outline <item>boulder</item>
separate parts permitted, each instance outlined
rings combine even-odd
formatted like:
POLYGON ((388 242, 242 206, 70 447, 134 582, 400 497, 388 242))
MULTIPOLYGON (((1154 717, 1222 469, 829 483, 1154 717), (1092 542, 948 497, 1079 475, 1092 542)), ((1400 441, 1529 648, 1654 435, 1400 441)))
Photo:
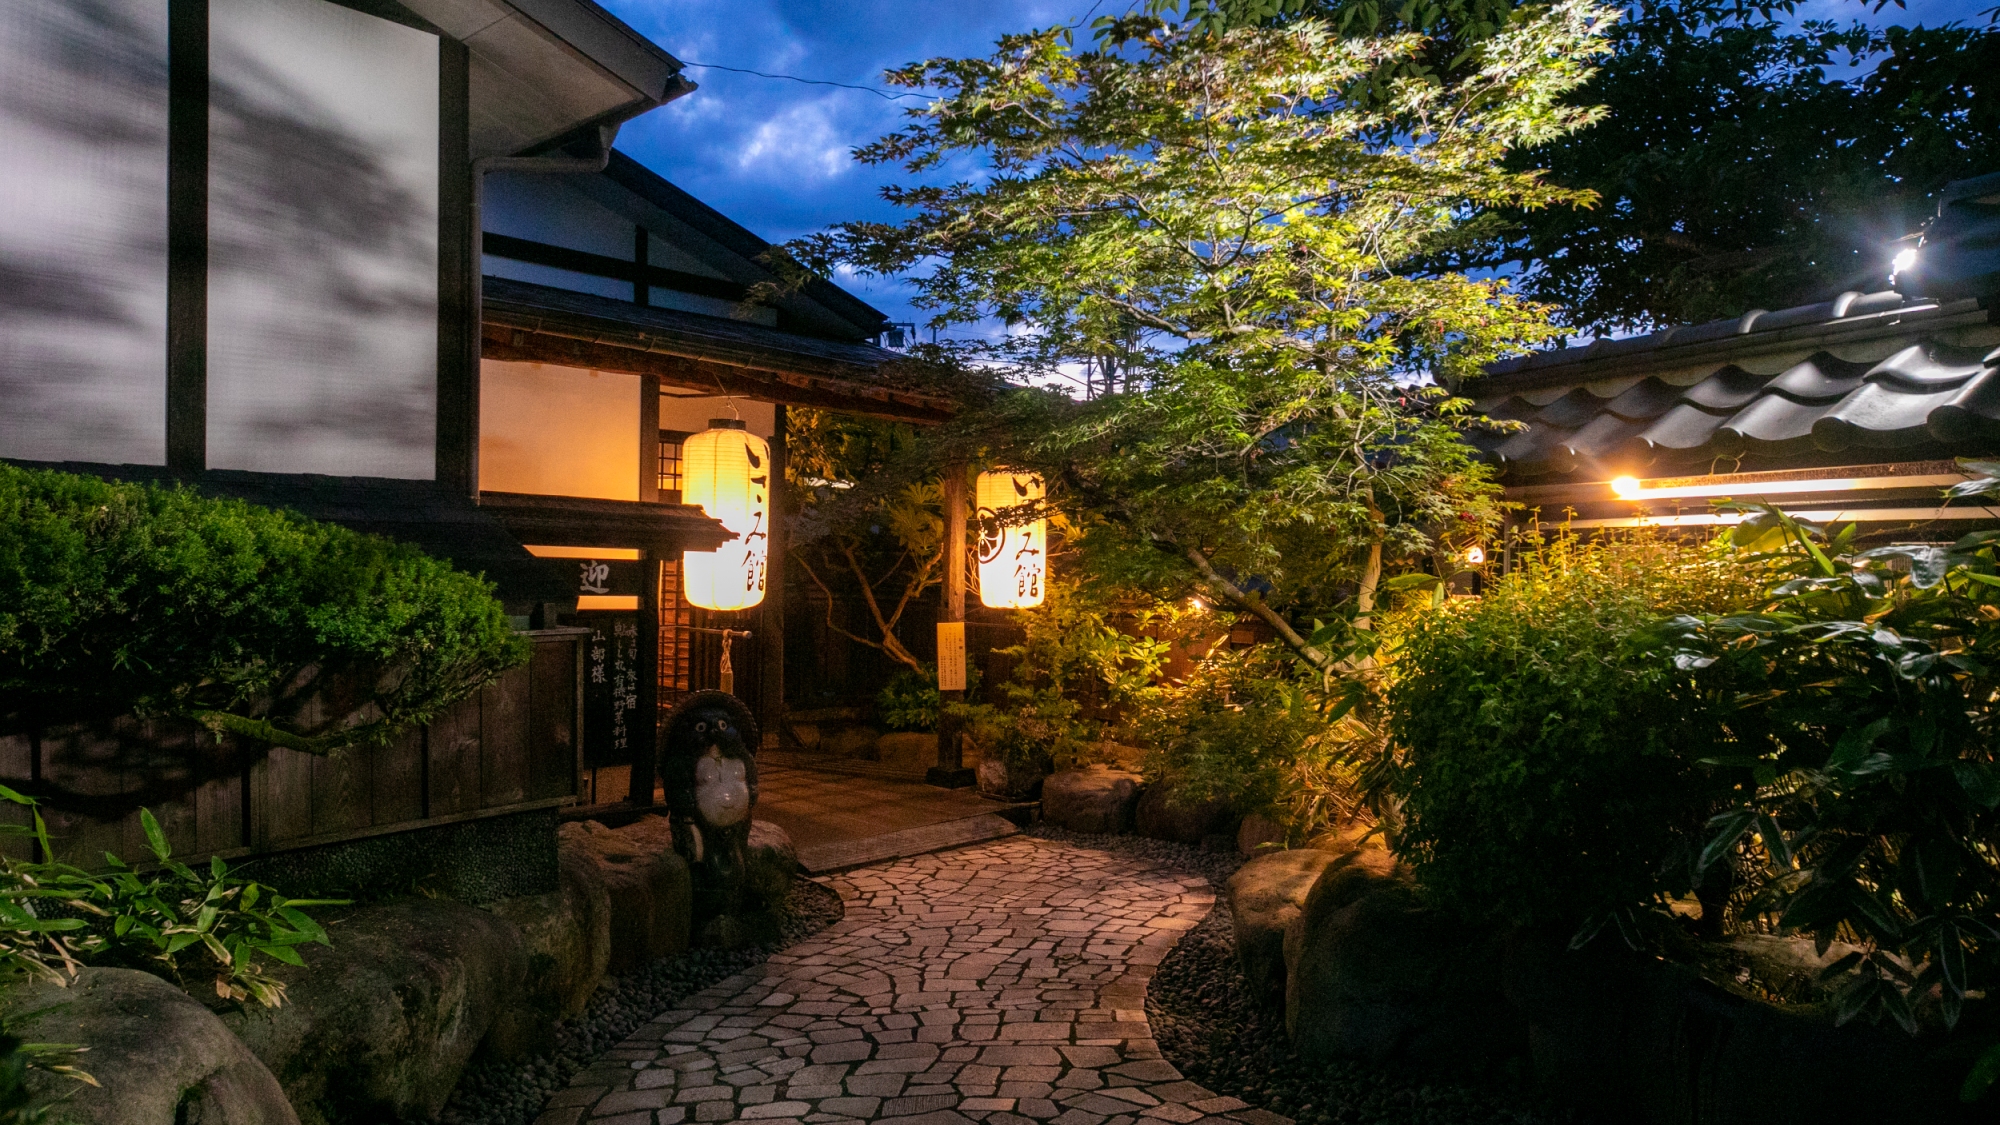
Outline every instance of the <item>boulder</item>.
POLYGON ((1231 911, 1237 955, 1253 998, 1266 1003, 1283 1003, 1285 975, 1284 940, 1287 927, 1301 912, 1308 894, 1323 871, 1340 857, 1322 851, 1305 849, 1288 851, 1267 851, 1247 861, 1227 882, 1227 899, 1231 911))
POLYGON ((796 848, 786 831, 775 823, 753 819, 749 831, 747 849, 752 866, 761 865, 789 877, 801 869, 796 848))
POLYGON ((1991 1042, 1991 1027, 1950 1037, 1931 1032, 1917 1038, 1860 1021, 1836 1027, 1830 1010, 1821 1006, 1781 1007, 1726 990, 1703 979, 1692 968, 1631 951, 1613 936, 1603 936, 1574 952, 1560 936, 1520 935, 1508 944, 1504 973, 1506 994, 1526 1016, 1534 1071, 1549 1091, 1597 1118, 1643 1125, 1805 1125, 1850 1120, 1880 1125, 1992 1121, 1992 1095, 1974 1107, 1958 1103, 1957 1090, 1978 1051, 1991 1042))
POLYGON ((1261 813, 1252 813, 1245 816, 1238 828, 1236 846, 1240 855, 1250 857, 1268 853, 1283 848, 1287 834, 1283 826, 1261 813))
POLYGON ((623 975, 664 957, 685 953, 690 944, 693 901, 692 877, 686 862, 673 850, 669 818, 662 815, 648 815, 623 828, 612 829, 596 821, 565 823, 559 831, 561 848, 593 864, 607 889, 610 907, 608 972, 623 975))
POLYGON ((873 760, 905 769, 920 771, 936 764, 937 757, 938 735, 933 732, 893 732, 880 736, 875 742, 871 756, 873 760))
POLYGON ((1393 1062, 1455 1068, 1496 1062, 1521 1053, 1526 1030, 1500 991, 1500 944, 1479 931, 1423 907, 1405 873, 1381 849, 1362 849, 1330 864, 1317 880, 1286 935, 1285 1023, 1295 1049, 1306 1058, 1352 1057, 1377 1065, 1393 1062))
POLYGON ((1227 801, 1220 798, 1193 800, 1184 798, 1179 788, 1168 782, 1149 786, 1139 800, 1135 814, 1135 826, 1139 835, 1193 845, 1231 829, 1231 810, 1227 801))
POLYGON ((1047 759, 1012 760, 997 752, 981 752, 975 771, 978 788, 982 796, 1005 801, 1030 801, 1037 797, 1050 771, 1047 759))
POLYGON ((26 1041, 86 1046, 74 1063, 100 1083, 95 1087, 42 1071, 28 1074, 28 1087, 37 1100, 63 1099, 54 1118, 80 1125, 298 1125, 299 1120, 274 1075, 216 1015, 175 986, 150 974, 117 968, 86 968, 65 988, 45 982, 21 982, 0 991, 0 1010, 11 1033, 26 1041))
POLYGON ((277 1077, 305 1125, 435 1118, 442 1109, 462 1070, 501 1012, 516 1000, 528 975, 528 953, 520 931, 510 922, 484 910, 451 901, 414 900, 354 909, 328 920, 332 948, 310 944, 298 947, 306 967, 276 966, 273 973, 287 984, 287 1003, 276 1009, 253 1007, 225 1014, 224 1020, 277 1077))
POLYGON ((1138 774, 1094 765, 1086 769, 1058 772, 1045 779, 1042 792, 1043 819, 1052 824, 1079 832, 1117 834, 1130 832, 1143 781, 1138 774))
POLYGON ((875 745, 882 733, 872 727, 856 726, 827 730, 823 728, 817 748, 818 752, 848 757, 871 759, 875 751, 875 745))
POLYGON ((796 741, 796 745, 789 744, 786 740, 781 739, 780 748, 787 750, 802 750, 808 752, 815 752, 819 750, 822 737, 821 727, 813 724, 795 723, 787 723, 786 728, 796 741))
POLYGON ((554 894, 503 899, 484 908, 514 924, 522 934, 528 955, 528 976, 517 1003, 504 1009, 488 1034, 484 1050, 501 1059, 511 1061, 547 1051, 554 1046, 554 1024, 580 1013, 606 974, 610 958, 611 906, 609 891, 596 863, 578 849, 564 849, 560 856, 560 887, 554 894))

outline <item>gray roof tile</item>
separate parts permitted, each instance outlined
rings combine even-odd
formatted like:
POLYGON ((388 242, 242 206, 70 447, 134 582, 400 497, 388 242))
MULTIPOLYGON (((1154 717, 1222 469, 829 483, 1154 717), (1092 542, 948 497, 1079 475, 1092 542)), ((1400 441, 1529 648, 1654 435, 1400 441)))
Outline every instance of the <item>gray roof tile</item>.
POLYGON ((1849 294, 1827 302, 1512 359, 1489 367, 1487 377, 1463 388, 1486 416, 1526 422, 1526 432, 1488 435, 1473 442, 1515 481, 1556 474, 1697 471, 1716 458, 1735 457, 1766 467, 1829 462, 1845 450, 1885 451, 1914 459, 2000 454, 2000 329, 1972 303, 1911 302, 1894 293, 1849 294), (1790 365, 1769 375, 1775 361, 1790 365))
POLYGON ((1817 362, 1808 360, 1788 369, 1769 381, 1762 389, 1785 394, 1798 401, 1809 403, 1822 403, 1840 399, 1858 388, 1869 371, 1866 365, 1841 363, 1837 361, 1817 362))

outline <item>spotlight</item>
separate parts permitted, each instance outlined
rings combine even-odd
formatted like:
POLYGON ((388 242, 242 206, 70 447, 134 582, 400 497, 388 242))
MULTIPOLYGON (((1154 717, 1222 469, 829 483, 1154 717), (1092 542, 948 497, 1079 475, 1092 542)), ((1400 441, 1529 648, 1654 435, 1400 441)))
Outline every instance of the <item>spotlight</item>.
POLYGON ((1482 566, 1486 560, 1486 554, 1482 546, 1476 544, 1466 549, 1464 553, 1464 561, 1471 566, 1482 566))
POLYGON ((1642 490, 1641 482, 1636 478, 1631 476, 1619 476, 1610 482, 1611 489, 1619 498, 1629 500, 1638 498, 1642 490))

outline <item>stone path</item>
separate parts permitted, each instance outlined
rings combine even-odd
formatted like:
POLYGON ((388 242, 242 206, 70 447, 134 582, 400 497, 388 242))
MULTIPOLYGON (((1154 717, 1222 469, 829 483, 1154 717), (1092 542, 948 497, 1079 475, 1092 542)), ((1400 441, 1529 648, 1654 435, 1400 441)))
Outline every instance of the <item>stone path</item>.
POLYGON ((535 1125, 673 1125, 739 1121, 832 1125, 893 1119, 899 1125, 1291 1125, 1289 1120, 1187 1082, 1159 1053, 1144 1014, 1145 984, 1180 934, 1198 924, 1215 900, 1206 882, 1137 859, 1028 837, 1013 838, 868 868, 828 879, 847 904, 843 921, 659 1015, 551 1098, 535 1125))

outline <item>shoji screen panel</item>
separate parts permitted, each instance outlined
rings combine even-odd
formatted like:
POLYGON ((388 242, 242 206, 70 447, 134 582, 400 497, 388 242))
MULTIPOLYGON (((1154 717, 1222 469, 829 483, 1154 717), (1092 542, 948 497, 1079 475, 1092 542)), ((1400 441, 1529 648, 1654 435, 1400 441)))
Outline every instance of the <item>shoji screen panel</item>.
POLYGON ((165 364, 167 259, 167 0, 94 0, 90 3, 21 0, 0 4, 0 457, 159 465, 165 458, 165 364))
POLYGON ((321 0, 211 0, 207 460, 210 468, 411 478, 433 477, 438 343, 438 44, 436 36, 321 0))

